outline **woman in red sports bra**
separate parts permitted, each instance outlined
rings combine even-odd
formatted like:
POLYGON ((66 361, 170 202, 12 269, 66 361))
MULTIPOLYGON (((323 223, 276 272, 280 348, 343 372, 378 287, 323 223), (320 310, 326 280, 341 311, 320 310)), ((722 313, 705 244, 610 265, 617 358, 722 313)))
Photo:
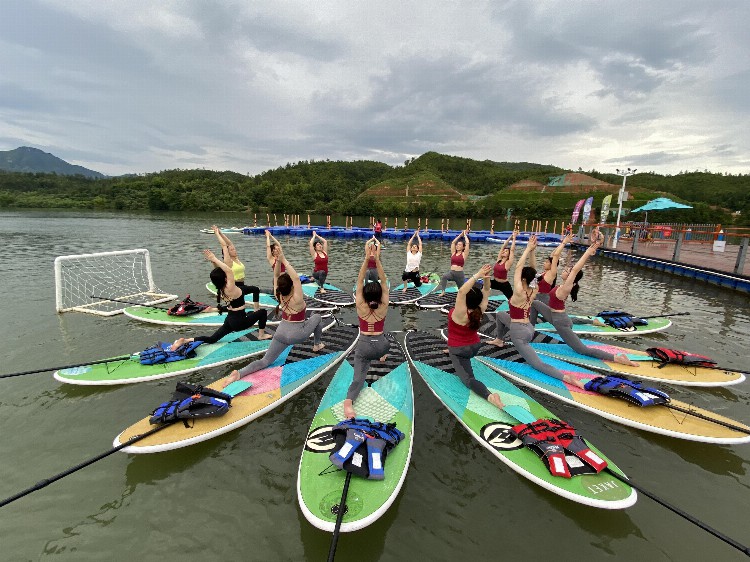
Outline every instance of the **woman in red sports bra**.
POLYGON ((343 404, 345 418, 355 418, 356 414, 353 404, 363 387, 371 361, 378 359, 384 361, 391 343, 384 334, 384 323, 388 311, 389 297, 388 281, 384 272, 379 253, 375 254, 375 265, 380 282, 375 281, 365 282, 366 272, 369 267, 368 262, 371 258, 371 243, 375 241, 374 237, 365 244, 365 257, 359 272, 355 297, 355 303, 359 321, 360 335, 356 345, 354 360, 354 376, 343 404))
POLYGON ((469 255, 470 244, 467 232, 464 230, 451 242, 451 266, 449 271, 441 277, 439 288, 440 292, 437 296, 444 294, 448 281, 452 280, 456 283, 457 287, 461 287, 465 282, 464 268, 465 262, 469 255))
MULTIPOLYGON (((535 300, 547 304, 549 301, 549 292, 555 287, 557 278, 559 259, 565 247, 569 245, 573 238, 572 234, 568 232, 561 242, 545 260, 543 264, 544 272, 541 276, 538 276, 537 281, 539 291, 535 300)), ((532 325, 537 323, 538 311, 532 308, 529 318, 532 325)), ((531 266, 535 268, 536 262, 534 252, 531 256, 531 266)))
POLYGON ((224 386, 245 376, 266 368, 273 363, 289 345, 303 343, 311 334, 315 337, 312 349, 315 353, 325 347, 321 340, 322 336, 321 315, 313 314, 307 317, 304 296, 299 276, 284 255, 282 247, 277 241, 278 257, 274 272, 274 284, 276 288, 275 294, 279 304, 276 308, 276 315, 281 311, 282 320, 276 330, 270 345, 263 358, 253 362, 239 370, 233 371, 225 381, 224 386), (281 274, 281 265, 285 266, 286 272, 281 274))
POLYGON ((487 343, 503 347, 503 338, 507 332, 516 350, 531 367, 551 377, 583 389, 584 382, 545 363, 540 359, 530 344, 534 334, 534 328, 529 319, 529 315, 533 301, 538 292, 535 268, 525 265, 530 253, 536 248, 538 238, 534 235, 530 237, 526 248, 516 266, 514 272, 514 295, 509 301, 509 313, 501 312, 496 312, 496 339, 487 343))
POLYGON ((324 286, 328 271, 328 242, 314 231, 309 242, 309 250, 314 262, 314 268, 312 276, 318 283, 320 293, 326 293, 324 286))
POLYGON ((484 384, 475 378, 470 359, 475 356, 481 345, 478 331, 482 316, 487 307, 491 291, 490 282, 490 273, 493 267, 486 263, 478 272, 461 285, 457 294, 455 307, 449 310, 447 327, 448 337, 448 353, 456 374, 465 386, 500 409, 504 406, 499 394, 490 392, 484 384), (481 290, 475 285, 479 278, 483 278, 483 285, 481 290))
POLYGON ((490 283, 492 289, 499 290, 505 295, 507 299, 511 298, 513 294, 512 286, 508 280, 508 273, 515 259, 515 244, 518 231, 514 230, 510 239, 505 240, 498 254, 496 262, 493 268, 493 278, 490 283), (507 248, 509 240, 511 243, 511 247, 507 248))
POLYGON ((379 260, 382 247, 378 240, 373 236, 368 242, 366 246, 367 260, 367 268, 365 278, 365 284, 369 282, 377 282, 379 278, 379 275, 377 267, 377 261, 379 260))

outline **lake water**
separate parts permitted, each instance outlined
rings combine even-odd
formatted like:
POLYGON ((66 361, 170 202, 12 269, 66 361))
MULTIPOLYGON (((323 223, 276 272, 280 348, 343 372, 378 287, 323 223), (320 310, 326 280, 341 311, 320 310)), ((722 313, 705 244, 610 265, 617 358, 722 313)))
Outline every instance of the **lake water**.
MULTIPOLYGON (((330 378, 328 374, 271 413, 228 435, 175 452, 138 456, 118 453, 0 509, 1 560, 325 560, 331 536, 308 525, 298 507, 296 493, 297 464, 309 424, 330 378)), ((415 444, 409 473, 399 497, 384 518, 364 530, 340 537, 336 560, 542 560, 740 560, 740 553, 644 497, 626 511, 609 512, 575 504, 545 491, 512 472, 469 437, 415 373, 415 444)), ((167 291, 206 301, 207 266, 199 250, 217 246, 213 237, 198 232, 214 222, 226 225, 248 223, 245 215, 160 215, 36 211, 0 213, 0 300, 3 373, 81 362, 140 350, 157 341, 198 332, 187 329, 171 331, 120 317, 104 318, 78 313, 55 314, 53 260, 60 255, 138 248, 150 249, 156 284, 167 291)), ((0 495, 2 499, 110 448, 113 437, 171 395, 175 379, 118 387, 85 388, 60 384, 47 373, 3 380, 0 495)), ((636 482, 740 542, 749 544, 750 446, 717 446, 676 440, 621 426, 530 392, 606 452, 636 482)), ((631 347, 670 346, 709 355, 725 366, 746 370, 750 335, 750 300, 743 294, 599 258, 588 264, 579 299, 570 310, 586 314, 613 307, 642 315, 689 311, 690 317, 677 317, 667 332, 621 340, 631 347)), ((748 383, 725 389, 672 389, 672 396, 745 422, 750 421, 748 383)), ((345 289, 352 286, 363 251, 363 241, 331 240, 329 281, 345 289)), ((269 286, 272 274, 265 260, 264 237, 233 236, 252 283, 269 286)), ((406 307, 390 309, 386 329, 438 328, 445 322, 441 313, 406 307)), ((422 271, 448 269, 449 243, 426 242, 422 271)), ((306 239, 282 238, 288 258, 302 272, 311 268, 306 239)), ((403 244, 389 244, 383 255, 386 273, 397 282, 405 262, 403 244)), ((472 273, 495 256, 499 247, 475 243, 466 269, 472 273)), ((190 382, 211 382, 231 370, 229 366, 191 375, 190 382)), ((341 315, 353 322, 352 311, 341 315)))

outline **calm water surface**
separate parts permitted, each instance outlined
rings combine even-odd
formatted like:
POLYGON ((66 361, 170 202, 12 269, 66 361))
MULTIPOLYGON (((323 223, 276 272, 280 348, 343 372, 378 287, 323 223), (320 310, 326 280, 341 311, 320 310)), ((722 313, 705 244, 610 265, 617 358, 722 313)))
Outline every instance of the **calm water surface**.
MULTIPOLYGON (((329 374, 274 411, 229 435, 185 449, 157 455, 131 456, 118 453, 0 510, 1 560, 325 560, 331 536, 310 526, 299 511, 296 495, 296 475, 300 452, 312 416, 330 378, 329 374)), ((643 496, 627 511, 609 512, 581 506, 547 492, 516 475, 476 443, 414 375, 416 418, 414 452, 406 483, 391 510, 373 526, 340 539, 336 560, 596 560, 740 560, 741 554, 643 496)), ((208 268, 199 250, 217 246, 213 237, 197 231, 215 222, 226 225, 247 223, 246 217, 222 215, 154 215, 64 212, 4 212, 0 212, 0 307, 4 373, 85 361, 141 350, 156 341, 172 339, 179 333, 120 317, 102 318, 79 313, 55 314, 53 260, 60 255, 137 248, 150 249, 155 279, 162 289, 204 300, 208 268)), ((115 435, 169 397, 174 379, 106 389, 58 384, 48 373, 1 380, 0 499, 108 449, 115 435)), ((531 393, 597 444, 638 483, 742 543, 749 544, 750 446, 718 446, 680 441, 621 426, 531 393)), ((626 345, 639 348, 655 344, 693 350, 713 357, 724 365, 747 370, 750 339, 750 301, 745 295, 599 258, 588 266, 576 312, 589 313, 612 307, 643 315, 688 311, 665 333, 627 339, 626 345)), ((671 391, 675 397, 746 422, 750 421, 748 383, 727 389, 671 391)), ((363 253, 361 241, 331 240, 330 283, 350 288, 363 253)), ((267 287, 272 279, 264 255, 264 237, 233 236, 251 281, 267 287)), ((439 312, 392 307, 386 329, 439 328, 445 319, 439 312)), ((448 265, 449 243, 426 242, 422 269, 442 272, 448 265)), ((282 237, 289 259, 303 272, 311 267, 305 239, 282 237)), ((404 263, 404 245, 389 244, 383 256, 388 276, 400 276, 404 263)), ((497 253, 497 246, 474 244, 467 269, 472 272, 497 253)), ((210 382, 230 371, 231 366, 191 375, 191 382, 210 382)))

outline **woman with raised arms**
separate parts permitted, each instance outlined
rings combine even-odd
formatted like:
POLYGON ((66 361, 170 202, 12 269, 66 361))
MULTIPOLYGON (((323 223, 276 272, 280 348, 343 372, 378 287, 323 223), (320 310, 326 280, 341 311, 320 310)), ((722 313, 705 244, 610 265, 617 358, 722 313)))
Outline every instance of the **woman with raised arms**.
POLYGON ((515 244, 518 231, 514 229, 511 238, 505 240, 498 254, 496 262, 493 268, 493 278, 491 281, 491 288, 495 290, 499 290, 505 295, 507 299, 511 298, 513 294, 512 286, 508 280, 508 273, 515 259, 515 244), (510 248, 506 248, 510 239, 511 243, 510 248))
POLYGON ((407 291, 409 281, 413 282, 416 287, 420 287, 422 283, 419 270, 422 256, 422 242, 417 229, 407 243, 406 264, 405 269, 402 275, 403 286, 403 293, 407 291), (416 243, 414 241, 416 237, 416 243))
POLYGON ((462 286, 465 280, 464 271, 465 262, 469 255, 470 245, 469 238, 465 229, 451 242, 451 262, 450 270, 440 278, 440 292, 437 296, 444 294, 448 281, 453 280, 459 288, 462 286))
POLYGON ((320 293, 326 293, 324 286, 328 271, 328 242, 314 231, 309 242, 309 250, 314 262, 314 268, 312 276, 316 281, 319 286, 320 293))

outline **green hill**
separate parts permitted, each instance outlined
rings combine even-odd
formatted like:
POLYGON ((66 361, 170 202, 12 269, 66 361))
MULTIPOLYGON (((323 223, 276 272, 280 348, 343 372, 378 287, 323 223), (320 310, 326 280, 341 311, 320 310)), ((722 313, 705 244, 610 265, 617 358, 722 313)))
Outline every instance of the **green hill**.
POLYGON ((0 170, 15 172, 46 173, 53 173, 61 175, 78 175, 91 178, 105 178, 103 174, 81 166, 73 165, 53 155, 32 147, 20 147, 9 151, 0 151, 0 170))

